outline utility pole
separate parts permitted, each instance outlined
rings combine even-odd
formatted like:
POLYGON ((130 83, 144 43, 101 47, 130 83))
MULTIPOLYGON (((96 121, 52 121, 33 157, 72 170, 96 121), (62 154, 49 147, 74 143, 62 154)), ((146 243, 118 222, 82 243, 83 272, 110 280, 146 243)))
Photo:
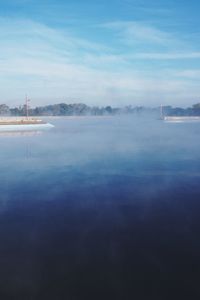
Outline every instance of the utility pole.
POLYGON ((164 116, 163 115, 163 105, 161 103, 160 110, 160 117, 162 120, 164 116))
POLYGON ((26 116, 28 120, 29 113, 29 109, 28 102, 30 102, 30 98, 29 100, 26 94, 25 108, 26 110, 26 116))

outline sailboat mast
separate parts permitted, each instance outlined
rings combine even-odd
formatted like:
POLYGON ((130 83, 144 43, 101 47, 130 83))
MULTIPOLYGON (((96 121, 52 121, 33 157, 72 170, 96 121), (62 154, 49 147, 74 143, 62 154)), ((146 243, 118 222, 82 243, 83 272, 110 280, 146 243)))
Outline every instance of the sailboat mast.
POLYGON ((160 110, 160 117, 162 120, 164 116, 163 115, 163 105, 161 103, 160 110))
POLYGON ((29 115, 29 109, 28 102, 30 101, 27 96, 26 94, 25 108, 26 106, 26 116, 28 119, 29 115))

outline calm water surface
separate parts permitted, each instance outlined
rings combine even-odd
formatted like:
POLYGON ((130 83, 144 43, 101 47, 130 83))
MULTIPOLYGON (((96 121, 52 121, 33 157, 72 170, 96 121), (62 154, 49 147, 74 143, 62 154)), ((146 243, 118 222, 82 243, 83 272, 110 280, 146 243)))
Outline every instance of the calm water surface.
POLYGON ((138 300, 143 299, 200 299, 200 123, 176 124, 166 124, 161 121, 147 118, 135 119, 131 117, 87 117, 85 118, 64 118, 50 120, 56 127, 47 132, 30 135, 0 135, 0 295, 0 299, 41 300, 134 299, 138 300))

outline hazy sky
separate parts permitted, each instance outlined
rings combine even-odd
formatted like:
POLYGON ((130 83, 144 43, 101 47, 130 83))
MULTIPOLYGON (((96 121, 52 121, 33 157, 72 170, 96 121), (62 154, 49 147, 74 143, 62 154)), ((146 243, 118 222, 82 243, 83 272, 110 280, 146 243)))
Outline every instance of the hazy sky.
POLYGON ((75 102, 83 102, 90 105, 102 105, 109 104, 114 106, 133 105, 151 105, 167 104, 188 106, 200 101, 200 20, 199 15, 200 3, 196 0, 74 0, 0 0, 0 91, 1 103, 6 103, 10 105, 22 104, 27 92, 32 101, 31 106, 62 102, 70 103, 75 102))

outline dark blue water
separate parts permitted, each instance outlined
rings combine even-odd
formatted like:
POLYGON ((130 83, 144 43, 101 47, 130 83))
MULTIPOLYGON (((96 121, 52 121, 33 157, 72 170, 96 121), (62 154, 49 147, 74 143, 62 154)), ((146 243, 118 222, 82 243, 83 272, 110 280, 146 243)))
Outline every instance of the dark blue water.
POLYGON ((136 120, 131 117, 97 118, 84 118, 56 119, 50 121, 57 127, 43 134, 25 135, 0 135, 0 295, 0 299, 30 300, 135 299, 195 299, 200 299, 199 279, 200 275, 200 123, 182 124, 166 124, 158 120, 141 118, 136 120))

